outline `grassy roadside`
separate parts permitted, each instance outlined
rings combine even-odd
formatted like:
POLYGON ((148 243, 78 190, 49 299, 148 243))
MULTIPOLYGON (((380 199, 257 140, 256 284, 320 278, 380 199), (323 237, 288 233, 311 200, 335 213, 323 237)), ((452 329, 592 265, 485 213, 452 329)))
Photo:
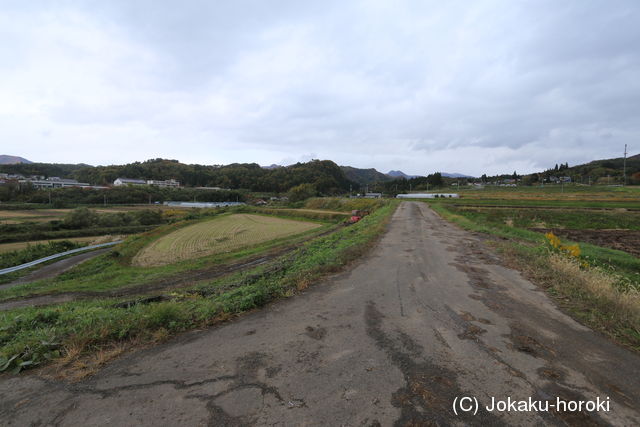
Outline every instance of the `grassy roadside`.
POLYGON ((620 209, 627 209, 640 210, 640 203, 636 200, 629 200, 623 199, 611 201, 609 200, 576 200, 534 199, 490 199, 460 198, 440 201, 439 203, 463 206, 496 207, 526 208, 541 209, 562 209, 566 208, 583 209, 599 209, 603 210, 620 209))
POLYGON ((275 299, 293 295, 324 275, 338 270, 368 250, 381 234, 398 204, 394 201, 378 209, 358 223, 308 241, 292 252, 281 257, 268 264, 238 274, 159 297, 153 301, 141 299, 135 303, 122 304, 123 299, 107 298, 71 302, 49 307, 29 307, 0 312, 0 370, 17 371, 56 360, 60 365, 68 365, 84 356, 93 355, 95 363, 106 360, 105 354, 116 354, 128 343, 152 343, 183 331, 213 324, 235 314, 261 306, 275 299))
POLYGON ((441 216, 465 229, 488 234, 502 238, 494 243, 509 264, 522 272, 534 282, 545 288, 552 297, 575 317, 590 327, 604 333, 622 344, 640 352, 640 259, 621 251, 580 243, 581 255, 577 257, 572 257, 551 249, 542 234, 489 221, 483 215, 474 215, 461 210, 454 210, 445 204, 433 202, 428 204, 441 216))

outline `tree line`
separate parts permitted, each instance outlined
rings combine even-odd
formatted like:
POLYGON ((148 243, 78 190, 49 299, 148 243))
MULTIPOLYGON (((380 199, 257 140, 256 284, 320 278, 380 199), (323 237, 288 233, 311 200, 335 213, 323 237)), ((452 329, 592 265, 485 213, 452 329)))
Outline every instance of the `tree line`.
POLYGON ((176 160, 154 159, 143 162, 138 162, 122 165, 100 166, 95 167, 84 165, 63 165, 39 163, 30 164, 0 165, 0 172, 30 175, 56 176, 75 179, 95 185, 110 185, 118 177, 159 180, 176 179, 185 187, 218 187, 235 190, 246 190, 254 192, 286 193, 291 189, 302 184, 310 184, 318 194, 334 195, 346 192, 354 183, 348 179, 338 165, 331 161, 314 160, 306 163, 298 163, 287 167, 263 168, 256 163, 221 165, 190 165, 181 163, 176 160))

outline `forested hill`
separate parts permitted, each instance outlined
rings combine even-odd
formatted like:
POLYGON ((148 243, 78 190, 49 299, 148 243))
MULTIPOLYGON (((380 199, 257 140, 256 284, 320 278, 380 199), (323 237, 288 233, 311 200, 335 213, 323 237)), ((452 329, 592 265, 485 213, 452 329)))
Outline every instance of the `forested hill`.
MULTIPOLYGON (((541 178, 548 178, 551 176, 570 176, 574 182, 589 182, 603 184, 622 184, 624 158, 619 158, 597 160, 584 164, 570 166, 567 164, 561 164, 547 170, 538 174, 532 174, 525 176, 525 180, 529 181, 536 182, 541 178)), ((640 184, 640 154, 626 158, 626 167, 627 183, 636 184, 640 184)))
POLYGON ((161 180, 176 179, 186 186, 219 187, 233 189, 245 189, 253 191, 285 192, 293 187, 304 183, 314 185, 316 190, 324 194, 340 193, 349 190, 349 185, 356 185, 348 179, 338 165, 328 160, 316 160, 306 163, 299 163, 285 167, 266 169, 254 163, 249 164, 211 165, 184 164, 174 160, 154 159, 143 162, 138 162, 122 165, 101 166, 45 164, 41 163, 10 165, 0 165, 0 172, 19 173, 25 175, 33 175, 56 176, 75 179, 97 185, 112 184, 117 177, 161 180))
POLYGON ((33 163, 28 163, 0 164, 0 173, 19 174, 25 176, 42 176, 49 177, 74 178, 77 172, 83 169, 92 167, 90 165, 82 164, 68 164, 46 163, 33 163))
POLYGON ((32 163, 32 162, 24 158, 18 156, 4 155, 0 155, 0 164, 6 164, 27 163, 32 163))
POLYGON ((360 169, 348 166, 339 166, 349 180, 361 185, 366 185, 370 184, 390 181, 394 179, 394 178, 384 174, 380 172, 373 168, 369 169, 360 169))

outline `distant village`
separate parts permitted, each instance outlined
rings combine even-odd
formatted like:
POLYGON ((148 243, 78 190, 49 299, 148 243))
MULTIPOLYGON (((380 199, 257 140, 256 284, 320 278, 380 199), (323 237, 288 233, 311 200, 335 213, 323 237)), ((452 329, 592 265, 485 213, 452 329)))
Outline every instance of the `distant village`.
MULTIPOLYGON (((74 187, 88 189, 107 189, 111 187, 132 186, 151 186, 167 188, 182 188, 180 181, 173 179, 164 180, 142 179, 134 179, 122 177, 116 178, 111 186, 99 186, 81 182, 71 179, 57 177, 31 176, 26 177, 19 174, 0 173, 0 185, 12 183, 26 184, 38 189, 53 189, 74 187)), ((477 187, 492 186, 514 187, 518 185, 518 180, 511 178, 477 182, 477 178, 473 181, 466 179, 460 183, 456 182, 452 183, 451 186, 468 185, 477 187)), ((540 181, 554 184, 571 183, 572 179, 568 176, 551 176, 540 181)), ((219 187, 194 187, 195 189, 204 190, 229 190, 219 187)), ((367 193, 365 197, 372 198, 381 197, 376 193, 367 193)))
MULTIPOLYGON (((476 178, 475 181, 471 182, 468 181, 460 184, 456 182, 452 183, 451 186, 457 186, 468 185, 477 187, 492 186, 511 187, 515 187, 522 184, 522 179, 508 178, 503 179, 499 179, 483 181, 478 182, 476 178)), ((572 178, 568 176, 550 176, 547 178, 540 177, 538 182, 541 183, 559 184, 566 183, 572 183, 572 178)))
MULTIPOLYGON (((110 186, 98 186, 87 183, 80 182, 76 180, 57 177, 33 176, 26 177, 19 174, 14 174, 0 173, 0 185, 12 183, 26 184, 39 189, 46 189, 67 188, 71 187, 91 189, 106 189, 110 186)), ((123 178, 117 178, 112 185, 116 187, 121 186, 151 186, 171 188, 180 188, 180 182, 174 179, 164 180, 150 180, 123 178)), ((216 190, 223 190, 219 187, 196 187, 197 189, 216 190)))

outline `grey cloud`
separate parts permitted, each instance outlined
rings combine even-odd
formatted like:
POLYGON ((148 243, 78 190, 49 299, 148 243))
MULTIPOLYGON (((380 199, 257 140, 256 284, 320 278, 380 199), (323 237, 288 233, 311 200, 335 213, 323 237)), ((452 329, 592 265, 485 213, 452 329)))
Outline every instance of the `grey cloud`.
POLYGON ((639 141, 640 76, 640 6, 634 1, 601 2, 509 1, 306 2, 290 1, 270 2, 256 1, 227 2, 189 1, 178 4, 170 1, 16 2, 5 8, 0 27, 0 103, 0 139, 16 141, 7 151, 40 161, 118 163, 160 156, 191 162, 218 163, 243 161, 267 164, 314 156, 356 166, 419 173, 444 170, 474 174, 536 170, 560 162, 574 163, 618 155, 623 144, 639 141))

